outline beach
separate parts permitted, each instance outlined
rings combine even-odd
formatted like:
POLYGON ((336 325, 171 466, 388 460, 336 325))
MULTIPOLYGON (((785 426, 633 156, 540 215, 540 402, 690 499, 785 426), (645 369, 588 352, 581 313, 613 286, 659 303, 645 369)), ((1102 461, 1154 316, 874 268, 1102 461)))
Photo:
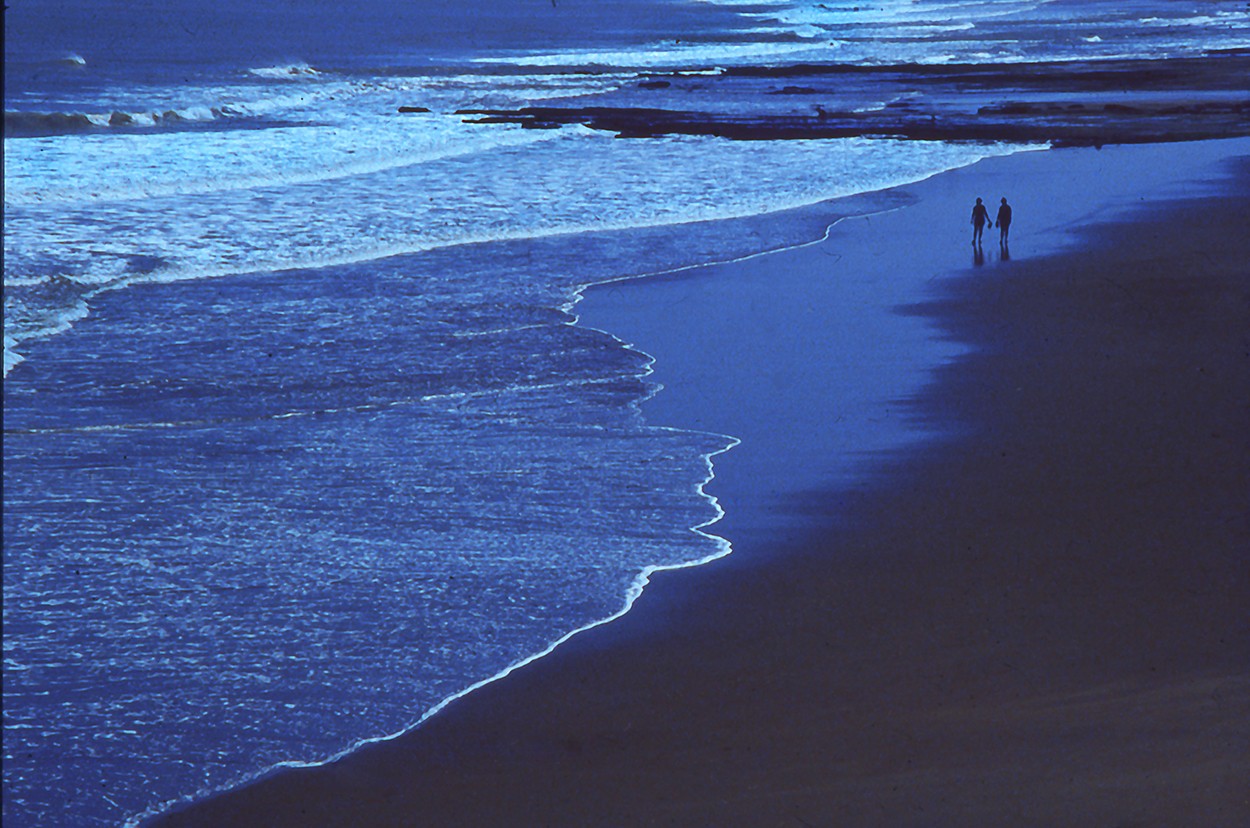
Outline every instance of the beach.
POLYGON ((1055 150, 992 159, 903 188, 905 207, 841 220, 815 245, 591 289, 576 310, 581 325, 609 332, 655 359, 653 378, 665 387, 642 406, 650 424, 733 435, 742 443, 715 459, 715 477, 706 487, 726 516, 706 529, 730 541, 733 554, 703 566, 656 574, 630 612, 454 702, 413 731, 318 767, 289 769, 155 820, 150 825, 722 825, 1244 825, 1250 814, 1250 416, 1250 143, 1241 140, 1055 150), (917 391, 882 398, 871 416, 901 438, 869 452, 839 442, 839 401, 860 375, 837 361, 838 335, 874 336, 873 329, 839 331, 840 319, 880 313, 923 322, 939 367, 926 370, 904 337, 867 374, 929 372, 917 391), (1017 208, 1008 257, 988 230, 982 258, 969 245, 968 209, 979 194, 993 207, 1006 194, 1017 208), (879 305, 843 314, 836 301, 879 305))
POLYGON ((1220 0, 894 0, 848 5, 799 0, 512 0, 331 3, 75 0, 6 13, 4 184, 4 826, 136 827, 165 819, 213 824, 674 824, 1076 822, 1062 807, 1111 822, 1204 822, 1242 806, 1229 791, 1244 744, 1245 532, 1244 203, 1235 200, 1250 150, 1250 8, 1220 0), (1015 208, 1011 245, 969 245, 973 199, 1015 208))

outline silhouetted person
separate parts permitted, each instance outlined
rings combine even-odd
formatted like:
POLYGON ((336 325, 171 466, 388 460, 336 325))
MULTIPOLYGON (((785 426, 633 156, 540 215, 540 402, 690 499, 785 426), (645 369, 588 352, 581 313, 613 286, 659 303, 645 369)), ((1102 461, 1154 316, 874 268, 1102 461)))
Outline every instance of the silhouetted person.
POLYGON ((1012 220, 1012 207, 1007 203, 1007 199, 1003 197, 997 213, 996 223, 1000 230, 1000 245, 1005 247, 1007 245, 1010 225, 1012 220))
POLYGON ((972 243, 975 245, 980 245, 985 224, 989 221, 988 211, 983 203, 981 198, 978 197, 972 210, 971 219, 973 226, 973 238, 972 243))

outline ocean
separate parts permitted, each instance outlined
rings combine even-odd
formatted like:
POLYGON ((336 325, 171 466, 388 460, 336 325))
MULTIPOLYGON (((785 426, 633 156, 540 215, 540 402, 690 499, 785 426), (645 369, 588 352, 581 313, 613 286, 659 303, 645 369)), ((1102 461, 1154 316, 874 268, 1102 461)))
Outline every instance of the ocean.
MULTIPOLYGON (((5 14, 4 825, 118 826, 286 764, 315 763, 411 727, 442 702, 627 609, 653 569, 703 563, 730 551, 714 529, 721 507, 702 490, 736 437, 675 430, 648 421, 640 404, 662 389, 648 379, 652 359, 611 335, 575 324, 579 291, 587 285, 755 254, 818 239, 842 209, 837 202, 1022 149, 1024 145, 855 138, 749 142, 688 135, 631 141, 578 125, 550 130, 468 122, 457 110, 578 102, 631 92, 658 73, 799 62, 984 63, 1189 55, 1250 45, 1250 16, 1243 2, 881 0, 865 6, 773 0, 517 0, 378 2, 13 1, 5 14)), ((856 85, 848 107, 887 107, 895 93, 856 85)))

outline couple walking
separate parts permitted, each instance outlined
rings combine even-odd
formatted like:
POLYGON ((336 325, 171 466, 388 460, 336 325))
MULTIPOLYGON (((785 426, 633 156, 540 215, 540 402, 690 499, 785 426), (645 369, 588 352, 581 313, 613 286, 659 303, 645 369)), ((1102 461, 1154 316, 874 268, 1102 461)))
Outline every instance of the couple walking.
POLYGON ((992 228, 996 223, 1000 230, 1000 245, 1006 246, 1012 217, 1012 210, 1005 197, 1001 199, 1001 205, 998 210, 996 221, 990 221, 987 209, 979 196, 972 210, 971 222, 973 226, 973 245, 980 246, 984 227, 987 222, 992 228))

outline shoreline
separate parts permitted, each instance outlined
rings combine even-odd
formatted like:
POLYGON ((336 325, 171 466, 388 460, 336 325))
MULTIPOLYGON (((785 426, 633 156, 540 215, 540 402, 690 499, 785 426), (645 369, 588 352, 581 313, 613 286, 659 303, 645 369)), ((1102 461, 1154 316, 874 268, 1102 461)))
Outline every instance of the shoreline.
MULTIPOLYGON (((681 563, 650 565, 641 570, 622 599, 623 607, 612 614, 561 634, 544 648, 444 698, 419 715, 414 722, 393 733, 367 737, 321 760, 287 760, 252 774, 234 784, 155 805, 125 820, 124 828, 138 828, 160 818, 164 814, 180 810, 293 769, 316 768, 330 765, 368 747, 402 738, 416 730, 451 704, 544 658, 576 636, 613 623, 627 614, 649 585, 654 574, 696 568, 717 562, 732 554, 732 543, 715 533, 702 531, 720 523, 725 515, 716 497, 707 493, 704 488, 715 479, 714 458, 733 450, 742 442, 732 435, 670 427, 662 424, 652 424, 657 429, 704 434, 726 440, 730 445, 704 455, 709 474, 696 492, 715 507, 718 515, 706 522, 689 528, 690 532, 719 542, 722 548, 715 554, 681 563)), ((575 311, 588 293, 620 284, 676 277, 711 267, 734 265, 765 257, 816 246, 826 242, 834 228, 843 221, 889 214, 906 206, 906 188, 965 167, 941 169, 913 181, 756 215, 696 220, 695 224, 735 221, 754 218, 775 220, 777 215, 796 214, 825 209, 832 218, 819 238, 785 244, 727 258, 678 265, 661 270, 620 276, 578 285, 559 310, 574 319, 569 325, 586 328, 613 338, 624 347, 649 359, 648 371, 639 378, 646 380, 652 375, 655 357, 619 339, 611 331, 585 326, 575 311)), ((965 166, 1022 153, 1046 151, 1044 147, 1024 147, 1006 155, 988 155, 965 166)), ((664 389, 657 385, 648 396, 633 405, 643 407, 664 389)))
MULTIPOLYGON (((650 565, 641 570, 624 596, 622 608, 614 613, 562 634, 543 649, 522 658, 493 675, 477 681, 434 704, 412 723, 393 733, 363 738, 326 758, 311 760, 285 760, 224 787, 203 791, 154 805, 128 818, 123 828, 138 828, 171 813, 264 780, 288 770, 318 768, 332 764, 372 745, 384 743, 405 737, 450 705, 482 688, 507 678, 510 674, 546 657, 574 637, 617 621, 628 613, 656 574, 700 567, 721 560, 732 553, 732 545, 718 534, 702 531, 717 524, 725 517, 716 497, 708 494, 704 488, 715 479, 714 458, 733 450, 741 441, 731 435, 707 432, 697 432, 726 440, 728 446, 703 455, 709 475, 697 488, 697 494, 717 509, 717 515, 709 521, 688 528, 690 532, 721 543, 721 549, 715 554, 682 563, 650 565)), ((887 194, 902 190, 906 185, 895 186, 833 198, 826 201, 787 208, 760 216, 802 212, 818 209, 823 205, 839 205, 841 209, 819 238, 756 251, 722 260, 679 265, 658 271, 614 277, 577 286, 559 310, 574 319, 567 324, 584 327, 573 311, 583 300, 586 292, 616 284, 662 278, 717 265, 731 265, 774 254, 822 244, 835 225, 844 220, 885 214, 900 208, 898 204, 873 204, 887 194)), ((648 370, 640 378, 650 378, 654 362, 652 356, 629 345, 608 331, 590 329, 611 337, 624 347, 649 360, 648 370)), ((645 406, 663 388, 657 384, 648 396, 634 403, 635 407, 645 406)), ((725 219, 700 219, 696 223, 741 220, 750 216, 737 216, 725 219)), ((689 433, 687 429, 655 425, 658 429, 689 433)), ((953 170, 945 169, 928 175, 914 184, 953 170)), ((1041 151, 1034 147, 1019 152, 1041 151)))
MULTIPOLYGON (((716 533, 702 531, 718 524, 725 517, 716 497, 705 492, 705 487, 715 479, 714 458, 733 450, 741 441, 732 435, 686 429, 654 424, 653 428, 686 433, 697 433, 724 439, 729 445, 703 456, 709 475, 697 488, 697 494, 718 510, 715 518, 687 529, 695 534, 718 542, 722 547, 717 553, 681 563, 649 565, 639 572, 628 591, 622 596, 623 607, 614 613, 561 634, 542 649, 442 699, 420 714, 412 723, 392 733, 365 737, 325 758, 308 760, 290 759, 251 774, 233 784, 158 803, 126 819, 123 828, 138 828, 171 813, 291 770, 320 768, 334 763, 370 746, 404 738, 450 705, 546 657, 573 638, 621 619, 630 611, 656 574, 696 568, 719 561, 733 553, 730 542, 716 533)), ((844 220, 885 215, 907 205, 897 194, 905 192, 906 188, 964 167, 940 169, 908 184, 899 184, 750 216, 735 216, 695 220, 692 225, 760 219, 775 221, 779 215, 794 215, 826 210, 831 218, 820 238, 788 243, 727 258, 676 265, 660 270, 614 277, 577 285, 559 310, 573 319, 567 324, 601 333, 648 360, 648 371, 639 377, 647 381, 653 371, 654 357, 622 341, 610 331, 586 327, 574 311, 589 292, 619 284, 668 278, 710 267, 730 265, 823 244, 836 225, 844 220)), ((970 163, 1022 153, 1045 151, 1044 147, 1024 147, 1006 155, 989 155, 970 163)), ((663 388, 657 384, 648 396, 632 404, 642 408, 663 388)), ((606 232, 647 228, 643 227, 614 229, 606 232)))
MULTIPOLYGON (((300 772, 279 773, 260 783, 235 791, 180 812, 168 824, 198 824, 194 821, 197 814, 211 823, 219 809, 239 806, 271 808, 291 800, 292 794, 301 805, 317 802, 319 808, 345 807, 348 816, 353 808, 362 806, 361 797, 379 807, 381 793, 394 789, 394 781, 385 781, 390 768, 383 772, 381 765, 391 764, 385 757, 403 754, 407 770, 395 769, 394 774, 424 775, 437 772, 456 773, 458 761, 473 767, 472 760, 484 762, 488 777, 498 783, 500 792, 509 791, 516 796, 515 786, 524 784, 506 775, 501 777, 504 768, 520 769, 508 764, 510 757, 533 755, 535 750, 539 758, 549 761, 549 769, 566 768, 569 757, 560 748, 562 741, 553 734, 566 733, 581 747, 569 751, 585 759, 589 752, 598 760, 607 761, 619 752, 627 753, 626 746, 619 741, 626 736, 618 734, 615 742, 599 744, 591 737, 605 726, 588 724, 591 720, 582 719, 580 725, 562 719, 562 715, 551 710, 549 705, 542 707, 537 722, 509 723, 504 712, 490 713, 493 706, 512 704, 516 709, 532 712, 535 694, 548 694, 556 688, 565 688, 568 680, 577 675, 576 667, 588 661, 596 664, 605 659, 611 665, 629 664, 631 652, 634 658, 642 656, 644 660, 641 665, 635 662, 633 666, 653 670, 645 661, 646 655, 652 651, 656 636, 666 629, 665 620, 672 612, 688 620, 690 613, 699 611, 699 599, 688 593, 708 593, 718 595, 715 588, 690 583, 691 578, 684 578, 685 586, 677 587, 673 579, 667 578, 661 583, 653 584, 641 600, 651 606, 645 607, 648 618, 640 617, 641 606, 593 636, 583 636, 526 670, 504 681, 492 682, 492 688, 482 688, 488 699, 474 693, 422 727, 377 750, 369 749, 333 765, 319 768, 317 772, 307 775, 300 772), (491 731, 482 729, 484 720, 490 727, 511 726, 517 731, 492 745, 492 739, 485 737, 491 731), (318 779, 329 790, 338 790, 329 797, 333 801, 311 799, 313 789, 318 788, 318 779), (471 741, 468 746, 458 748, 457 741, 466 737, 471 741), (518 685, 525 691, 519 698, 512 697, 518 685), (662 588, 665 596, 654 596, 653 591, 658 587, 662 588), (431 739, 433 746, 419 744, 431 739), (460 757, 451 762, 448 757, 460 757), (415 757, 407 752, 415 750, 415 757), (427 730, 438 731, 431 735, 427 730)), ((818 520, 812 520, 802 512, 810 506, 810 496, 794 490, 792 480, 790 501, 799 501, 798 507, 787 520, 800 516, 787 537, 779 538, 772 532, 752 532, 751 521, 761 519, 761 507, 756 503, 753 511, 749 508, 731 510, 725 521, 717 525, 717 535, 728 529, 730 534, 739 533, 749 545, 759 546, 763 542, 790 548, 785 557, 790 563, 807 561, 811 554, 810 549, 818 543, 810 538, 813 533, 819 535, 819 526, 827 526, 832 513, 826 504, 818 520)), ((770 582, 780 579, 776 562, 758 553, 743 561, 738 554, 730 556, 716 567, 698 567, 690 571, 700 573, 691 577, 698 580, 719 582, 720 596, 716 600, 723 600, 726 580, 740 577, 744 566, 757 573, 764 572, 770 582), (711 570, 717 570, 717 576, 702 577, 711 570)), ((668 419, 681 407, 672 402, 673 396, 663 394, 647 402, 648 415, 657 425, 672 426, 668 419)), ((943 437, 935 447, 927 446, 920 452, 901 451, 888 465, 896 463, 906 466, 914 462, 908 458, 913 454, 922 458, 934 451, 940 453, 947 452, 952 442, 959 443, 959 438, 943 437)), ((408 807, 429 813, 430 801, 423 801, 419 807, 414 801, 402 802, 392 802, 392 810, 377 811, 378 824, 390 824, 387 819, 399 819, 408 807)), ((863 502, 883 498, 882 492, 870 487, 861 491, 844 492, 839 496, 862 507, 863 502)), ((667 629, 667 636, 694 637, 710 635, 708 630, 697 625, 688 632, 667 629)), ((908 403, 913 418, 932 416, 932 412, 917 411, 924 394, 932 393, 930 389, 908 403)), ((970 358, 960 357, 938 373, 943 374, 958 373, 962 362, 977 358, 975 352, 970 358)), ((1054 234, 1066 235, 1072 225, 1069 221, 1044 231, 1052 236, 1050 244, 1055 245, 1054 234)), ((687 749, 687 740, 670 737, 667 746, 676 756, 679 749, 687 749)), ((870 572, 883 565, 860 559, 848 571, 864 569, 870 572)), ((897 482, 900 472, 895 468, 887 474, 882 472, 883 489, 897 482)), ((279 811, 267 812, 266 824, 285 824, 279 811)), ((1008 169, 1021 165, 1009 159, 997 159, 991 165, 1008 169)), ((605 700, 589 701, 579 696, 578 701, 592 709, 596 705, 611 707, 605 700)), ((674 717, 674 712, 657 712, 652 704, 644 708, 652 715, 674 717)), ((574 811, 558 810, 554 813, 576 823, 574 811)), ((685 660, 697 659, 703 650, 696 648, 685 653, 685 660)), ((968 175, 966 168, 954 173, 944 173, 941 177, 958 178, 968 175)), ((736 594, 760 585, 739 585, 729 593, 736 594)), ((591 808, 597 805, 579 797, 578 808, 591 808)), ((819 480, 812 478, 803 484, 819 491, 819 480)), ((703 687, 691 676, 682 674, 681 681, 703 687)), ((656 285, 639 283, 637 290, 655 291, 656 285)), ((658 367, 667 370, 673 366, 661 355, 658 367)), ((853 511, 848 505, 839 505, 832 511, 842 513, 853 511)), ((316 824, 337 824, 327 809, 325 821, 316 824)), ((625 696, 628 705, 627 689, 613 691, 618 697, 625 696)), ((721 471, 712 482, 720 481, 724 485, 725 472, 721 471)), ((483 815, 490 810, 487 802, 473 806, 483 808, 483 815)), ((922 184, 902 189, 935 189, 922 184)), ((437 790, 437 783, 422 781, 431 790, 437 790)), ((529 796, 542 798, 540 790, 536 789, 529 796)), ((663 673, 656 670, 656 681, 663 681, 663 673)), ((697 278, 683 280, 687 285, 701 280, 697 278)), ((685 670, 688 674, 696 668, 688 663, 685 670)), ((724 456, 728 464, 732 464, 732 453, 724 456)), ((738 623, 735 635, 745 635, 738 623)), ((668 764, 682 763, 680 758, 672 758, 668 764)), ((473 783, 464 781, 464 789, 472 789, 473 783)), ((1025 237, 1017 224, 1018 240, 1025 237)), ((855 631, 843 631, 842 635, 853 636, 855 631)), ((448 809, 449 818, 460 812, 448 809)), ((543 778, 540 767, 532 771, 543 778)), ((926 306, 913 304, 917 310, 924 310, 926 306)), ((487 818, 479 824, 493 824, 487 818)), ((1016 255, 1027 263, 1029 257, 1016 255)), ((670 383, 669 388, 679 387, 677 383, 670 383)), ((845 530, 846 526, 838 524, 839 531, 845 530)), ((870 635, 871 631, 859 631, 863 635, 870 635)), ((638 772, 634 766, 629 765, 631 772, 638 772)), ((293 813, 284 818, 297 819, 293 813)), ((400 799, 413 795, 405 792, 400 799)), ((557 700, 551 698, 550 703, 558 705, 557 700)), ((827 538, 820 541, 820 545, 827 543, 827 538)), ((673 644, 669 649, 681 649, 673 644)), ((1084 243, 1087 248, 1090 243, 1088 239, 1084 243)), ((891 456, 888 449, 883 455, 891 456)), ((671 720, 669 724, 682 724, 671 720)), ((635 688, 639 681, 633 680, 635 688)))

